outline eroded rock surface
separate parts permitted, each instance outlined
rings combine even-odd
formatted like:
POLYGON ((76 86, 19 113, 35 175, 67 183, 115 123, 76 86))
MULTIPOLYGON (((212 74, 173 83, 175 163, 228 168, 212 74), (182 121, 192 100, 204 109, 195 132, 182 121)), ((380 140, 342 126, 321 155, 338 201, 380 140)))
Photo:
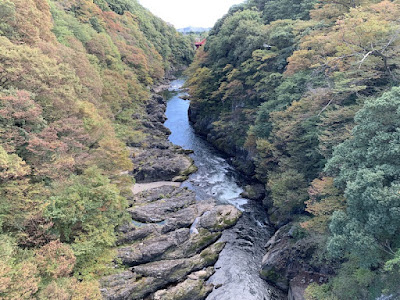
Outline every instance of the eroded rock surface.
POLYGON ((162 186, 134 195, 128 211, 132 217, 132 223, 121 226, 118 230, 118 245, 116 261, 122 264, 120 273, 101 279, 103 298, 108 299, 118 300, 123 299, 183 299, 191 300, 204 299, 212 290, 214 286, 204 283, 213 273, 213 266, 225 244, 218 242, 223 230, 234 225, 241 216, 241 212, 231 205, 216 205, 213 200, 203 201, 196 201, 194 192, 173 186, 162 186))
POLYGON ((205 299, 209 293, 213 290, 213 286, 206 283, 207 279, 214 273, 214 268, 210 267, 209 268, 190 274, 186 280, 172 287, 165 290, 161 290, 155 293, 154 300, 198 300, 205 299))
POLYGON ((131 143, 130 147, 134 168, 131 173, 135 177, 136 182, 147 183, 157 181, 173 181, 180 182, 186 180, 191 173, 195 172, 197 168, 195 167, 191 158, 187 156, 187 152, 180 147, 174 145, 166 139, 171 132, 162 124, 166 121, 165 111, 166 105, 164 100, 161 95, 154 94, 147 103, 146 108, 146 116, 135 115, 134 118, 139 120, 142 125, 144 133, 146 137, 141 142, 135 143, 131 143))
POLYGON ((266 243, 267 252, 262 261, 261 277, 285 291, 290 289, 291 299, 303 300, 302 295, 305 289, 310 283, 315 282, 322 283, 326 282, 328 275, 334 271, 329 268, 329 264, 319 261, 313 261, 314 252, 317 247, 317 240, 311 237, 298 239, 293 235, 293 225, 289 224, 280 228, 270 240, 266 243))
MULTIPOLYGON (((196 300, 205 299, 214 287, 205 283, 214 271, 213 267, 226 243, 218 242, 223 230, 234 225, 241 216, 241 212, 229 205, 216 205, 215 200, 197 201, 194 192, 171 185, 157 187, 135 193, 129 198, 130 204, 127 210, 133 220, 117 229, 117 245, 115 263, 115 274, 102 278, 101 282, 103 298, 112 300, 135 299, 169 299, 196 300)), ((168 141, 169 130, 162 125, 166 119, 164 112, 166 107, 164 99, 158 95, 154 95, 146 104, 146 113, 131 116, 141 124, 143 134, 142 138, 130 143, 129 147, 134 167, 131 173, 137 183, 148 183, 164 181, 179 182, 186 180, 189 175, 197 170, 191 158, 186 155, 192 151, 182 149, 168 141)))

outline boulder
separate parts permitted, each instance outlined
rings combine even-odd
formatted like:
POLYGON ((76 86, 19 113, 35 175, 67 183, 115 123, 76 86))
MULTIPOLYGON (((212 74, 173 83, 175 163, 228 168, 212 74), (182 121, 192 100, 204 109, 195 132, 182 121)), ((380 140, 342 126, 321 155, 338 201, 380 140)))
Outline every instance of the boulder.
POLYGON ((230 205, 218 205, 214 207, 209 211, 205 212, 201 217, 199 222, 199 226, 203 228, 207 229, 211 231, 221 231, 230 227, 236 224, 242 213, 234 207, 230 205))
MULTIPOLYGON (((267 252, 263 258, 261 270, 261 277, 284 291, 288 291, 290 286, 292 287, 292 294, 299 294, 299 290, 304 291, 305 287, 309 284, 308 277, 311 282, 317 278, 322 283, 328 276, 326 265, 323 261, 317 264, 312 261, 314 252, 317 248, 317 241, 315 237, 310 236, 298 239, 293 236, 295 225, 289 224, 280 228, 271 239, 267 242, 266 246, 267 252), (298 277, 305 277, 304 282, 298 277), (306 285, 303 284, 307 281, 306 285)), ((301 299, 297 295, 295 299, 301 299)))
POLYGON ((136 151, 132 161, 135 167, 132 171, 132 174, 136 180, 136 182, 143 183, 157 181, 168 181, 178 177, 179 176, 187 176, 197 170, 193 165, 193 160, 184 154, 180 154, 175 150, 170 148, 166 149, 151 148, 144 151, 138 150, 136 151))
POLYGON ((205 282, 214 272, 214 269, 211 267, 206 269, 190 274, 186 280, 174 286, 164 290, 157 291, 154 295, 154 300, 200 300, 205 299, 208 295, 213 289, 213 285, 210 285, 205 282))
POLYGON ((135 196, 130 208, 128 210, 134 220, 145 223, 158 223, 172 217, 178 211, 184 208, 186 208, 196 203, 195 194, 191 191, 171 186, 163 186, 163 187, 152 189, 152 190, 143 192, 135 196))
POLYGON ((158 223, 172 217, 176 212, 189 206, 195 204, 196 200, 192 198, 167 198, 144 205, 140 205, 134 206, 128 209, 128 213, 131 215, 132 219, 140 222, 147 223, 158 223))
POLYGON ((167 252, 161 257, 164 259, 175 259, 194 256, 215 242, 221 237, 222 233, 220 232, 210 232, 204 229, 200 229, 199 234, 192 234, 189 239, 177 247, 177 248, 167 252))
MULTIPOLYGON (((225 245, 224 243, 215 243, 201 252, 201 253, 189 258, 170 260, 163 260, 140 265, 134 267, 129 271, 124 271, 120 273, 102 278, 101 282, 102 290, 102 294, 105 299, 121 300, 124 299, 142 299, 150 294, 166 287, 171 284, 180 282, 188 279, 188 275, 192 273, 203 269, 213 265, 217 260, 219 254, 225 245)), ((204 281, 208 274, 198 273, 196 277, 204 281)))
POLYGON ((141 243, 137 243, 130 246, 119 248, 117 256, 125 265, 132 266, 158 260, 165 252, 173 247, 180 245, 189 239, 189 228, 182 228, 164 235, 161 235, 153 238, 147 239, 141 243))
POLYGON ((105 277, 101 279, 100 283, 102 287, 101 292, 104 299, 115 300, 120 300, 143 299, 147 295, 156 290, 155 287, 157 287, 157 279, 152 277, 138 278, 136 276, 132 271, 126 271, 114 275, 105 277))
POLYGON ((137 204, 148 203, 167 198, 169 199, 175 197, 186 197, 195 198, 195 193, 186 189, 177 188, 173 186, 163 185, 163 186, 152 188, 139 193, 134 196, 134 201, 130 205, 137 204))
POLYGON ((136 226, 131 223, 128 224, 130 225, 125 225, 122 231, 122 229, 117 230, 117 245, 122 245, 128 243, 132 243, 139 240, 142 240, 153 234, 154 234, 160 230, 158 226, 152 224, 147 226, 139 227, 136 226))
POLYGON ((255 184, 253 185, 246 185, 245 187, 245 191, 241 193, 241 196, 252 200, 260 200, 264 199, 266 193, 265 188, 266 187, 262 184, 255 184))
POLYGON ((205 212, 213 208, 216 203, 209 201, 203 201, 182 209, 174 213, 168 215, 168 218, 162 228, 162 233, 166 233, 170 231, 174 230, 178 228, 187 227, 189 228, 195 222, 196 218, 200 216, 205 212))
POLYGON ((136 266, 132 269, 138 276, 145 277, 152 277, 161 279, 168 283, 179 281, 187 275, 195 271, 197 271, 214 264, 218 258, 219 253, 221 252, 225 245, 225 243, 215 243, 201 252, 201 253, 189 258, 170 260, 165 260, 153 262, 136 266))

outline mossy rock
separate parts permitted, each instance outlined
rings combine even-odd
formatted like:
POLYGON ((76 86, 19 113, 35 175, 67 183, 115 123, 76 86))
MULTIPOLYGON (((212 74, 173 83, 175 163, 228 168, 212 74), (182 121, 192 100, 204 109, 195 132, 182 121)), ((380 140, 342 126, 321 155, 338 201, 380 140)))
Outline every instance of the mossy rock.
POLYGON ((190 164, 190 167, 185 170, 184 171, 180 173, 180 175, 185 176, 187 176, 197 171, 198 170, 198 166, 197 168, 193 163, 191 166, 190 164))
POLYGON ((187 180, 189 176, 185 175, 181 175, 174 177, 172 180, 172 182, 183 182, 187 180))
POLYGON ((289 282, 287 278, 286 277, 279 274, 275 269, 276 268, 272 268, 268 269, 264 269, 260 271, 260 277, 269 282, 283 290, 288 290, 289 286, 289 282))
POLYGON ((205 213, 201 218, 199 223, 201 227, 205 228, 211 231, 221 231, 228 228, 232 227, 238 221, 242 214, 238 209, 233 206, 229 205, 219 205, 210 211, 205 213))
POLYGON ((205 267, 214 265, 218 259, 219 255, 219 254, 223 249, 224 248, 226 243, 224 242, 219 242, 221 243, 216 243, 214 244, 210 247, 204 250, 200 253, 200 256, 204 262, 204 265, 205 267))
POLYGON ((189 254, 194 254, 200 251, 201 251, 211 244, 216 241, 221 237, 222 233, 220 232, 209 232, 208 230, 204 229, 199 229, 199 234, 192 238, 192 243, 190 247, 185 252, 189 254))

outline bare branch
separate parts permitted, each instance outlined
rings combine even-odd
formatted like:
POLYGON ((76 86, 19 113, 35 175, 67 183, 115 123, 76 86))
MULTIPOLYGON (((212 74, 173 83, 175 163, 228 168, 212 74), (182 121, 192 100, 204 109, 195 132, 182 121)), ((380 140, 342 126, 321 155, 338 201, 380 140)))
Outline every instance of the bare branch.
POLYGON ((364 56, 359 63, 359 70, 361 67, 362 63, 366 60, 368 56, 374 52, 376 50, 371 50, 373 51, 370 51, 364 55, 364 56))
POLYGON ((335 99, 332 98, 325 106, 318 114, 317 116, 320 116, 329 106, 333 101, 335 99))

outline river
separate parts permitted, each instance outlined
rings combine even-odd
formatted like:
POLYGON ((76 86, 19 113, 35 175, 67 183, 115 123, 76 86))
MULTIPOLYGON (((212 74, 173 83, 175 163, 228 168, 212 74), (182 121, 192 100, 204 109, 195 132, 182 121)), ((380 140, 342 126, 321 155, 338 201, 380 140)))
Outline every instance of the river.
POLYGON ((283 294, 275 289, 259 277, 259 273, 262 257, 265 253, 264 246, 273 233, 273 229, 264 223, 266 219, 266 214, 260 203, 239 197, 243 190, 240 184, 240 175, 228 162, 225 158, 208 143, 194 132, 188 119, 188 108, 191 101, 180 99, 185 93, 180 90, 185 80, 179 79, 172 82, 167 97, 167 106, 166 115, 168 119, 164 125, 172 131, 169 138, 172 143, 194 151, 191 156, 199 170, 190 176, 182 185, 196 192, 196 196, 199 201, 212 197, 222 204, 231 204, 243 211, 243 216, 234 227, 225 231, 220 239, 227 243, 215 266, 216 272, 208 281, 219 287, 208 296, 206 300, 275 300, 288 299, 283 294))

